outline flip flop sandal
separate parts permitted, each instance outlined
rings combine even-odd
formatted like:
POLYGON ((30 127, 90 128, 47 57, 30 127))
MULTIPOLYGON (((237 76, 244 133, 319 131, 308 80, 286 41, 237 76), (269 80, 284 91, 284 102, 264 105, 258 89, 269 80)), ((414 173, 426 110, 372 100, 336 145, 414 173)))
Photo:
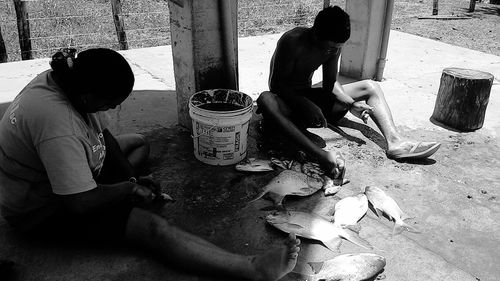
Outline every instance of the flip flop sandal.
POLYGON ((441 143, 435 143, 427 148, 423 150, 421 146, 423 142, 419 142, 415 144, 408 150, 402 148, 394 150, 390 152, 388 150, 387 155, 387 157, 391 159, 419 159, 426 158, 430 156, 436 152, 440 147, 441 143), (421 151, 417 151, 419 150, 419 147, 421 151))

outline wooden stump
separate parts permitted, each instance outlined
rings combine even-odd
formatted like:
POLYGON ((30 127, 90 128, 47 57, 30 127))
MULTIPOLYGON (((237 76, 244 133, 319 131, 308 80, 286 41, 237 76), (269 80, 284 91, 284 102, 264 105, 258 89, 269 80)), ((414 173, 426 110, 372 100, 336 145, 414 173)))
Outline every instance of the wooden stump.
POLYGON ((454 129, 460 131, 473 131, 482 127, 493 81, 494 78, 492 74, 486 72, 468 69, 456 68, 445 68, 443 71, 433 114, 430 119, 434 123, 449 129, 454 129))

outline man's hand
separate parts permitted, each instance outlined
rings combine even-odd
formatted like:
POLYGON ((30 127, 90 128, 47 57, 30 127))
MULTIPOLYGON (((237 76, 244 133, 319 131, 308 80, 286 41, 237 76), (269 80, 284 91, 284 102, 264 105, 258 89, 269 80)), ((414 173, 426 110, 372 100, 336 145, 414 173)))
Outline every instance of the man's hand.
POLYGON ((300 117, 304 119, 302 119, 307 127, 314 127, 318 128, 327 126, 327 121, 323 114, 321 109, 316 105, 311 102, 307 102, 302 104, 302 108, 300 109, 303 116, 300 117))
POLYGON ((373 112, 374 108, 363 102, 359 101, 358 102, 354 102, 351 107, 350 112, 355 116, 359 118, 366 124, 368 120, 368 118, 373 112))
POLYGON ((335 180, 341 178, 345 173, 345 161, 341 154, 338 152, 329 151, 325 151, 325 158, 321 163, 327 175, 328 176, 335 180))

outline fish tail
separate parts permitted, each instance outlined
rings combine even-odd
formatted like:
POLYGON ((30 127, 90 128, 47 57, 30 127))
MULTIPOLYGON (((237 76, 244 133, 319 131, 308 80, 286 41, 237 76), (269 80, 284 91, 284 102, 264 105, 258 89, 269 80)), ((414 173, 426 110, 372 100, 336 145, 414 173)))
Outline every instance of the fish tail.
POLYGON ((406 223, 402 220, 399 220, 395 222, 392 235, 398 235, 402 233, 405 230, 412 233, 421 233, 421 231, 420 231, 414 227, 406 223))
POLYGON ((362 238, 355 232, 349 229, 339 228, 340 230, 339 232, 341 237, 361 247, 368 249, 372 249, 374 248, 369 242, 362 238))

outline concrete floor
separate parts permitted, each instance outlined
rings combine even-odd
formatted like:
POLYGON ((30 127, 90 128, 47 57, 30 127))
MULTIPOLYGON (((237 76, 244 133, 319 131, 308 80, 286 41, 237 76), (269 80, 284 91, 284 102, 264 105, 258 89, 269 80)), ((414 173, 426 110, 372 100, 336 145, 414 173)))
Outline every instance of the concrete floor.
MULTIPOLYGON (((358 193, 367 185, 378 185, 398 202, 402 209, 415 218, 411 222, 424 233, 390 237, 393 223, 384 218, 379 220, 370 211, 361 221, 361 236, 378 248, 374 252, 386 257, 387 264, 379 279, 390 280, 499 280, 500 205, 499 201, 500 173, 500 109, 500 57, 490 55, 398 32, 391 31, 387 66, 381 84, 399 130, 409 138, 441 141, 444 145, 429 160, 411 163, 388 160, 384 153, 385 144, 373 121, 365 126, 349 114, 340 124, 341 131, 322 130, 318 132, 327 142, 327 148, 341 150, 347 162, 347 176, 351 181, 334 197, 324 197, 321 192, 307 198, 290 198, 285 201, 288 208, 315 212, 323 214, 329 213, 340 198, 358 193), (473 133, 457 133, 436 126, 430 122, 442 69, 450 66, 476 69, 490 72, 497 78, 494 82, 483 128, 473 133)), ((119 109, 112 112, 115 133, 144 132, 153 144, 151 166, 162 182, 162 187, 178 201, 167 206, 164 212, 171 222, 190 232, 195 233, 226 249, 239 253, 254 254, 279 244, 286 238, 284 234, 266 225, 263 219, 268 212, 260 210, 271 203, 263 199, 251 205, 246 204, 275 173, 249 175, 236 172, 233 167, 215 167, 204 164, 194 159, 190 132, 176 125, 175 92, 170 46, 122 52, 132 65, 137 81, 133 95, 119 109)), ((143 252, 111 246, 101 248, 78 244, 58 245, 18 239, 0 219, 0 258, 8 258, 16 262, 17 273, 14 280, 221 280, 181 272, 143 252)), ((259 92, 266 90, 270 59, 279 34, 239 39, 240 90, 256 98, 259 92)), ((0 64, 0 112, 30 78, 48 67, 48 59, 0 64)), ((312 241, 303 241, 300 261, 319 261, 338 255, 312 241)), ((254 115, 249 134, 249 156, 266 157, 265 151, 257 149, 261 139, 256 128, 260 116, 254 115)), ((345 241, 341 248, 341 253, 366 251, 345 241)), ((306 280, 303 276, 291 274, 282 280, 306 280)), ((321 76, 314 76, 314 82, 321 82, 321 76)))

